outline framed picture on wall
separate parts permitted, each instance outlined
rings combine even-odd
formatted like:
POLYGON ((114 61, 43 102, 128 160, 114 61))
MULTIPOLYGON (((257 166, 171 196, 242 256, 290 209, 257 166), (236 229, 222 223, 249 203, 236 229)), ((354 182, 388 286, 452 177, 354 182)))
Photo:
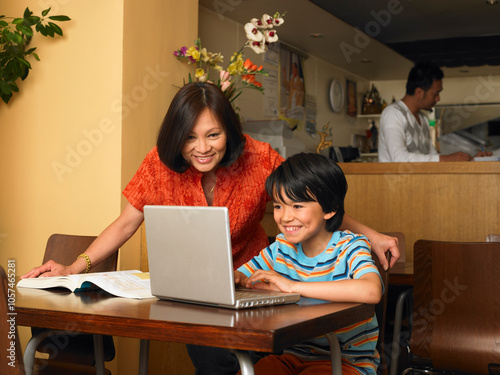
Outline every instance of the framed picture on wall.
POLYGON ((346 80, 346 88, 347 110, 347 115, 352 117, 356 117, 357 113, 357 102, 356 83, 352 81, 348 80, 346 80))
POLYGON ((303 64, 302 57, 296 53, 282 47, 280 50, 280 68, 281 72, 280 79, 280 111, 286 118, 296 120, 299 129, 303 128, 305 109, 305 88, 303 64))

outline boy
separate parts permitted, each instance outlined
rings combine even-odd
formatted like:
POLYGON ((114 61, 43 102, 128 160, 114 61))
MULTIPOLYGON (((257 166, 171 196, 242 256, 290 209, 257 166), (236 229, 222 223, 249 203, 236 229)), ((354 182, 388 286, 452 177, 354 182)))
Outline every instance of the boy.
MULTIPOLYGON (((235 271, 235 282, 245 287, 280 290, 286 292, 297 292, 306 297, 339 302, 379 303, 382 293, 381 278, 371 257, 369 243, 366 237, 346 231, 338 231, 344 215, 344 200, 347 190, 347 183, 341 168, 330 159, 318 154, 302 153, 290 157, 266 179, 266 189, 274 203, 274 218, 282 234, 277 236, 276 241, 251 260, 235 271)), ((260 360, 255 366, 255 374, 332 374, 328 341, 325 337, 320 337, 285 350, 283 356, 270 355, 260 360)), ((378 324, 375 317, 336 332, 342 351, 342 374, 375 374, 379 361, 379 355, 375 348, 378 337, 378 324)))

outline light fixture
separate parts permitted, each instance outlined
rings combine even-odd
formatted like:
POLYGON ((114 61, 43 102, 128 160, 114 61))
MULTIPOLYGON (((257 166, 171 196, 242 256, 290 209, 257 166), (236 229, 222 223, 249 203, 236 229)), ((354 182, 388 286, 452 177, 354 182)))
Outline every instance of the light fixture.
POLYGON ((493 5, 498 4, 498 0, 486 0, 485 3, 489 5, 493 5))
POLYGON ((310 33, 310 35, 309 36, 313 38, 320 38, 324 37, 324 35, 320 33, 310 33))

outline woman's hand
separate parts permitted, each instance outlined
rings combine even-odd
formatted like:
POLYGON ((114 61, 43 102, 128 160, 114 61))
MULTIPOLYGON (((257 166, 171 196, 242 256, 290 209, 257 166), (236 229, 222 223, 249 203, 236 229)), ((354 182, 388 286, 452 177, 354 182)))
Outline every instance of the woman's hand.
POLYGON ((280 275, 274 271, 270 271, 258 270, 250 276, 247 280, 246 287, 250 288, 271 290, 280 291, 288 293, 292 293, 296 282, 284 277, 280 275))
POLYGON ((66 275, 71 274, 70 267, 65 266, 55 262, 50 260, 41 266, 33 268, 33 269, 24 275, 20 277, 21 279, 28 278, 44 277, 57 276, 66 275))
POLYGON ((391 255, 390 262, 390 267, 394 266, 396 262, 400 257, 398 238, 390 236, 378 232, 374 232, 369 239, 370 239, 372 250, 377 256, 386 271, 388 264, 385 252, 389 251, 391 255))

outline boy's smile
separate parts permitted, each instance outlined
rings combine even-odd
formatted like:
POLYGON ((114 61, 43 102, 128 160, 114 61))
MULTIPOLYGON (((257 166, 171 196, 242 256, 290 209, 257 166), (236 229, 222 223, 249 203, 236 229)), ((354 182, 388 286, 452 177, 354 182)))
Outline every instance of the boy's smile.
POLYGON ((312 257, 317 255, 324 251, 330 239, 332 234, 326 230, 326 221, 334 216, 334 212, 328 213, 324 213, 319 203, 315 201, 309 202, 295 202, 291 200, 283 194, 284 201, 274 201, 274 218, 280 230, 285 236, 287 240, 295 244, 302 243, 302 247, 304 252, 307 256, 312 257))

